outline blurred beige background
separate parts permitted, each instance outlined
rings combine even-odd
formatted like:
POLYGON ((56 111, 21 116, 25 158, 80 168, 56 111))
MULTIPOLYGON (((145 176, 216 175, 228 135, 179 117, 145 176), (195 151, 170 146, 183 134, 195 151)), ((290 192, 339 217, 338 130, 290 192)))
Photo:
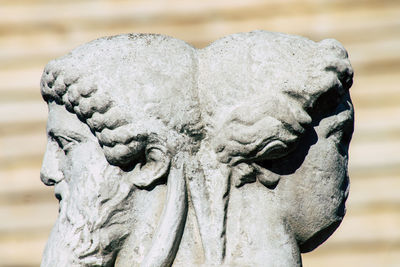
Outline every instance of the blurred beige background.
POLYGON ((81 0, 0 0, 0 266, 38 266, 48 234, 57 215, 58 205, 51 188, 47 188, 40 182, 39 172, 45 145, 45 123, 48 110, 39 93, 39 81, 43 67, 51 59, 63 55, 76 46, 102 36, 133 32, 150 32, 166 34, 182 39, 198 47, 203 47, 215 39, 231 33, 261 29, 303 35, 317 41, 326 38, 336 38, 347 48, 355 71, 355 80, 351 91, 356 110, 356 126, 350 153, 351 192, 348 201, 348 212, 341 226, 329 240, 315 251, 304 255, 304 267, 344 266, 400 266, 400 69, 400 1, 390 0, 268 0, 225 0, 171 1, 81 0))

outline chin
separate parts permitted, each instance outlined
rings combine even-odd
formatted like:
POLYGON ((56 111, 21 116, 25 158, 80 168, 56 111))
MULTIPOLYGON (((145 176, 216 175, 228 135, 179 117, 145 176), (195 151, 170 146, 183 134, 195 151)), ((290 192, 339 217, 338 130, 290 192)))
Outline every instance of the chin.
POLYGON ((317 232, 304 242, 300 244, 299 243, 300 252, 302 253, 306 253, 312 251, 328 239, 335 231, 338 228, 342 221, 343 217, 339 219, 326 226, 326 227, 317 232))
POLYGON ((70 232, 60 231, 60 229, 74 229, 70 226, 61 226, 56 223, 51 234, 45 249, 42 260, 41 267, 54 267, 52 266, 65 267, 92 266, 113 266, 116 257, 117 245, 121 240, 121 238, 114 238, 114 240, 110 240, 108 235, 105 239, 102 232, 107 230, 98 231, 88 234, 84 228, 81 232, 72 231, 70 232))
POLYGON ((113 266, 118 252, 123 244, 129 233, 123 226, 127 217, 127 211, 122 211, 119 213, 109 213, 107 209, 99 209, 96 213, 92 207, 92 217, 85 208, 81 204, 78 210, 75 205, 70 205, 68 199, 60 201, 60 212, 51 233, 44 252, 41 267, 51 267, 56 266, 60 267, 97 266, 113 266), (85 217, 79 216, 85 213, 85 217), (93 217, 94 213, 98 214, 93 217))
POLYGON ((310 236, 306 239, 302 239, 305 241, 299 242, 299 246, 301 253, 309 252, 313 250, 326 241, 336 230, 342 222, 346 212, 346 208, 345 204, 347 197, 347 191, 341 193, 341 196, 337 198, 338 200, 333 203, 330 207, 327 207, 325 215, 321 215, 321 218, 325 218, 322 225, 314 233, 310 233, 310 236))

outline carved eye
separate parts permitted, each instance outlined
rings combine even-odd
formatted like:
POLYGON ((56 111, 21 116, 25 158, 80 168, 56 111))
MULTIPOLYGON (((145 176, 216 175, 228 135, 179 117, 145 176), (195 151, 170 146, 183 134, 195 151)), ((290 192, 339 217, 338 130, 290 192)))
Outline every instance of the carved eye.
POLYGON ((257 153, 256 158, 265 160, 266 159, 274 159, 279 158, 284 156, 290 152, 287 145, 283 142, 280 140, 273 140, 264 147, 261 151, 257 153))
POLYGON ((57 143, 59 147, 63 150, 66 155, 71 149, 78 141, 68 137, 64 136, 54 136, 53 138, 57 143))

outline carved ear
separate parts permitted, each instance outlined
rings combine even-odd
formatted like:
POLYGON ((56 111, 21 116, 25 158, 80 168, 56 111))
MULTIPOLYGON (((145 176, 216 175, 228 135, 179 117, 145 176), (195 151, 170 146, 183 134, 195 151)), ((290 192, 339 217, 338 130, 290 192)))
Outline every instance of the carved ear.
POLYGON ((145 162, 137 164, 135 168, 131 172, 130 180, 132 179, 133 184, 140 188, 148 188, 152 186, 166 176, 169 170, 171 158, 166 148, 160 145, 148 144, 145 150, 145 162))

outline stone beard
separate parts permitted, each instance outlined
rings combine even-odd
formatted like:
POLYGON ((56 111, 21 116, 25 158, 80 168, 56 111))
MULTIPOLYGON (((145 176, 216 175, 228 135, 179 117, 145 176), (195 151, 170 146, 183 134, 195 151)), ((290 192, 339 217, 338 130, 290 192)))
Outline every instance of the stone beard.
POLYGON ((51 266, 54 259, 61 259, 65 256, 69 266, 109 266, 115 257, 114 248, 126 238, 129 232, 128 224, 131 202, 131 188, 123 177, 123 171, 111 165, 106 161, 97 141, 86 125, 77 120, 74 115, 65 110, 65 108, 54 103, 49 103, 49 111, 48 131, 50 139, 42 173, 42 178, 46 184, 55 184, 55 195, 60 201, 60 212, 55 226, 50 237, 46 251, 49 256, 44 258, 52 261, 43 264, 51 266), (56 166, 61 163, 69 165, 59 177, 50 176, 51 172, 46 166, 56 166), (59 248, 69 249, 69 253, 60 253, 59 248), (84 144, 77 148, 75 142, 84 144), (115 183, 116 179, 120 183, 115 183))
POLYGON ((49 107, 47 130, 48 142, 40 177, 46 185, 54 186, 56 198, 60 200, 60 210, 43 255, 42 266, 301 266, 301 254, 313 250, 331 235, 343 219, 348 191, 348 149, 353 129, 353 108, 349 95, 353 74, 345 49, 336 40, 325 40, 317 43, 301 37, 263 31, 229 35, 199 50, 179 40, 161 35, 131 34, 98 39, 75 49, 67 55, 52 61, 45 68, 41 82, 42 95, 49 107))

